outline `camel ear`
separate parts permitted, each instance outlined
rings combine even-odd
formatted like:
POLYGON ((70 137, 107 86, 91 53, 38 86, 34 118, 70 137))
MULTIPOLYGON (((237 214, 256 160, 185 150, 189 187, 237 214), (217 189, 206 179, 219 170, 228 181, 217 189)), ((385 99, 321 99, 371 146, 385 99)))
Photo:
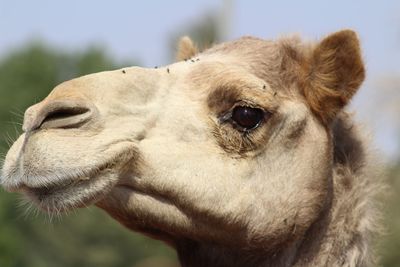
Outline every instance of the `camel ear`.
POLYGON ((361 55, 360 46, 356 33, 350 30, 344 30, 332 34, 325 38, 316 46, 312 52, 311 59, 308 65, 305 79, 305 83, 303 87, 306 99, 314 113, 321 118, 324 123, 328 123, 332 121, 336 115, 350 100, 359 88, 365 77, 365 70, 361 55))
POLYGON ((179 39, 177 52, 176 59, 179 61, 183 60, 188 59, 194 56, 198 53, 198 50, 196 46, 193 42, 188 36, 184 36, 180 40, 179 39))

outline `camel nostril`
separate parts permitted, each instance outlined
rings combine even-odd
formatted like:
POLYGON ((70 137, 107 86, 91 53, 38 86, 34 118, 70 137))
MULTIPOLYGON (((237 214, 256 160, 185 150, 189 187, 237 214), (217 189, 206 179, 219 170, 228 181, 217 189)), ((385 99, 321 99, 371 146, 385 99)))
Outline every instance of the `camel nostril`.
POLYGON ((77 128, 90 119, 91 115, 91 111, 89 108, 77 106, 61 106, 51 110, 46 114, 39 127, 43 129, 50 128, 77 128))
POLYGON ((42 120, 42 125, 45 123, 52 121, 70 118, 71 117, 83 114, 90 111, 89 110, 88 108, 78 107, 71 107, 69 108, 65 107, 61 107, 61 108, 54 110, 47 114, 43 121, 42 120))
POLYGON ((77 128, 79 127, 91 119, 94 113, 95 109, 94 107, 90 106, 86 103, 79 101, 54 101, 41 105, 37 105, 30 108, 26 111, 24 119, 23 130, 27 132, 32 131, 38 129, 61 128, 77 128))

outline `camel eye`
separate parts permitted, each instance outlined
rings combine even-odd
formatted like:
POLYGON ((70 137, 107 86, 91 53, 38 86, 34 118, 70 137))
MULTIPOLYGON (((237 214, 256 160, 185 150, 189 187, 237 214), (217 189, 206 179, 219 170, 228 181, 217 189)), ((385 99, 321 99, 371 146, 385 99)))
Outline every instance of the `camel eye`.
POLYGON ((264 113, 262 109, 243 106, 238 106, 233 109, 232 113, 231 118, 234 123, 239 126, 245 130, 250 130, 256 128, 262 122, 264 115, 264 113))

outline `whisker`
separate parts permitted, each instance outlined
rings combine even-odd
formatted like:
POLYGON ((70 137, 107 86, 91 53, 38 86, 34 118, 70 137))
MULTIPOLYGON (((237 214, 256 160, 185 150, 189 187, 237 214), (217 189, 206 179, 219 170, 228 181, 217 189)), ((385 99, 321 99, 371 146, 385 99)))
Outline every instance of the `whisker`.
POLYGON ((6 132, 4 136, 4 140, 5 140, 7 145, 9 146, 7 147, 11 147, 11 146, 14 142, 13 138, 10 136, 9 132, 6 132))
POLYGON ((22 125, 21 128, 19 129, 18 130, 15 124, 14 126, 14 142, 18 139, 21 134, 21 130, 20 129, 22 129, 22 125))
POLYGON ((9 112, 13 115, 21 119, 22 118, 24 117, 24 113, 22 111, 16 110, 17 111, 10 110, 9 112))
POLYGON ((18 209, 23 209, 18 218, 22 218, 21 217, 25 220, 28 220, 29 217, 31 217, 35 207, 34 206, 32 202, 24 196, 23 195, 19 198, 19 202, 17 202, 17 205, 18 209))
POLYGON ((20 126, 24 125, 20 122, 16 121, 5 121, 6 124, 9 124, 15 126, 15 125, 20 126))
POLYGON ((38 218, 41 213, 40 209, 36 207, 36 206, 32 204, 32 205, 34 209, 34 218, 38 218))

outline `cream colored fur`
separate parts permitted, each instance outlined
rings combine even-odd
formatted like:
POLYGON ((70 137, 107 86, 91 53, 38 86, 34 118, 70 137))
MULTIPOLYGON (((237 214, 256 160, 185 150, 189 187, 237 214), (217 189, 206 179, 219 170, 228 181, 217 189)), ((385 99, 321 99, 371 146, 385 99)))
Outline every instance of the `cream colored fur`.
MULTIPOLYGON (((193 61, 181 61, 159 69, 130 68, 93 74, 66 82, 56 87, 45 100, 26 110, 24 132, 8 152, 2 172, 2 184, 5 189, 25 193, 43 210, 54 212, 95 204, 127 227, 164 241, 176 249, 183 266, 370 266, 374 258, 370 247, 372 235, 377 228, 373 197, 377 190, 375 167, 359 131, 333 97, 347 95, 345 91, 330 94, 333 111, 329 111, 329 121, 311 107, 325 103, 311 103, 303 91, 305 73, 312 70, 312 46, 293 39, 267 41, 249 37, 217 46, 197 55, 193 61), (222 122, 221 115, 238 103, 259 107, 272 115, 254 130, 242 134, 228 122, 222 122)), ((181 45, 180 59, 195 56, 192 42, 185 39, 181 45)), ((355 35, 348 32, 339 35, 347 45, 348 40, 358 45, 355 35)), ((325 87, 335 90, 347 90, 344 83, 336 88, 324 83, 325 87)), ((323 98, 325 92, 314 93, 312 102, 323 98)))

